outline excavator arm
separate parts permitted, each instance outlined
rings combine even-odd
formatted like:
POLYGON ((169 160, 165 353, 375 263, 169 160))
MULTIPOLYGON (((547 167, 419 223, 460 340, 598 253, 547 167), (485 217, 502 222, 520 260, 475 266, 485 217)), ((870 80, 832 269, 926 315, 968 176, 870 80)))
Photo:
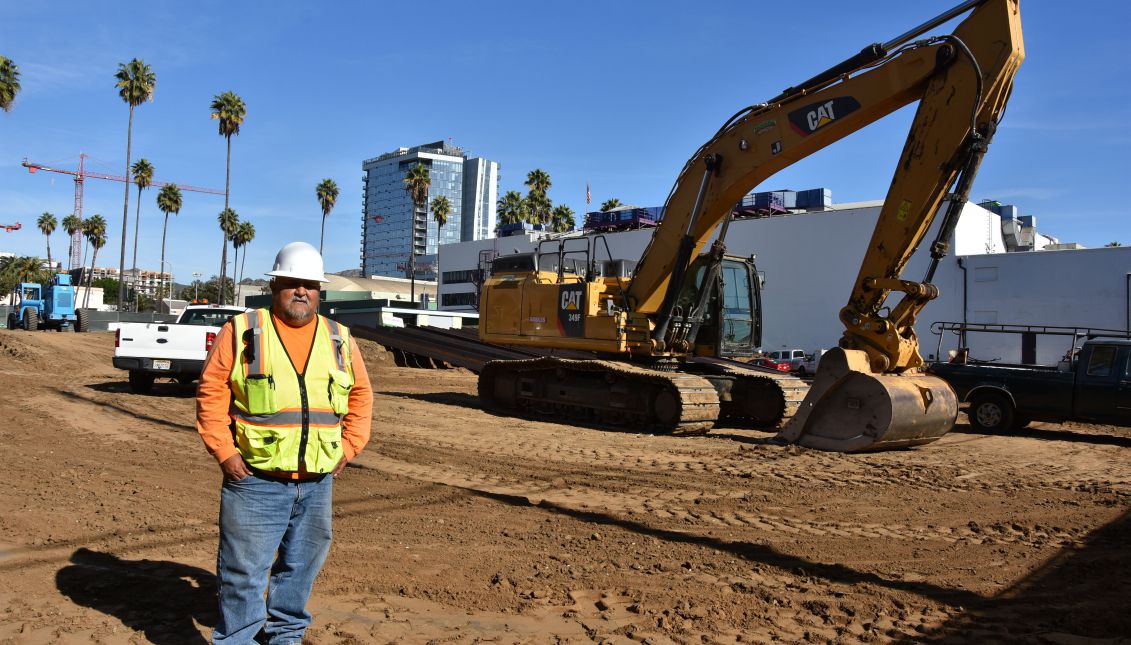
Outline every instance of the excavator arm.
POLYGON ((917 314, 938 293, 930 280, 947 244, 980 163, 1007 102, 1018 67, 1024 57, 1018 0, 971 0, 887 43, 872 45, 850 59, 763 104, 748 107, 731 118, 685 165, 666 203, 664 218, 635 272, 627 294, 629 308, 656 321, 651 338, 655 354, 678 349, 679 331, 695 324, 675 305, 688 268, 722 224, 724 230, 733 208, 747 192, 778 171, 917 100, 918 108, 848 303, 839 316, 846 328, 837 354, 826 357, 804 404, 780 435, 783 439, 834 450, 880 449, 929 442, 947 431, 957 415, 957 401, 944 382, 916 373, 922 362, 914 329, 917 314), (949 205, 931 251, 932 265, 922 283, 903 279, 900 275, 949 196, 949 205), (934 27, 973 8, 951 34, 913 40, 934 27), (884 306, 893 291, 903 295, 899 303, 889 308, 884 306))
POLYGON ((915 101, 920 101, 920 109, 909 135, 856 287, 852 301, 867 309, 866 300, 882 303, 888 289, 861 288, 865 275, 898 276, 925 233, 960 167, 956 164, 969 145, 977 122, 994 123, 1006 103, 1013 76, 1023 56, 1017 0, 974 0, 947 13, 978 7, 952 34, 904 44, 889 52, 890 44, 868 46, 860 55, 763 104, 750 106, 732 117, 685 165, 665 205, 664 218, 639 263, 627 294, 634 312, 663 315, 663 299, 743 196, 775 173, 915 101))

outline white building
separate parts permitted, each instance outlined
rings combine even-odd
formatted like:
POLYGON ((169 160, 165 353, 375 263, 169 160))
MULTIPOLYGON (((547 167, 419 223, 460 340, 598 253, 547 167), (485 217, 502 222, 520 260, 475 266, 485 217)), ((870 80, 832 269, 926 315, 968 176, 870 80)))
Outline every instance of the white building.
MULTIPOLYGON (((962 210, 948 257, 942 260, 933 281, 940 288, 941 296, 926 307, 917 325, 923 357, 935 354, 938 339, 929 332, 935 321, 1054 325, 1123 329, 1131 327, 1131 247, 1047 251, 1039 249, 1065 247, 1055 239, 1026 228, 984 207, 969 203, 962 210), (1027 252, 1007 252, 1018 248, 1033 248, 1027 252)), ((827 210, 733 221, 726 240, 729 254, 743 256, 756 255, 756 264, 763 279, 763 347, 766 351, 788 347, 814 349, 835 346, 843 330, 837 313, 846 304, 879 214, 881 201, 834 205, 827 210)), ((440 256, 443 279, 439 291, 441 308, 472 312, 477 304, 476 270, 488 266, 491 257, 534 250, 540 243, 556 246, 559 237, 530 234, 444 246, 440 256)), ((638 259, 652 235, 651 228, 603 235, 613 258, 638 259)), ((997 345, 979 353, 978 339, 971 335, 972 357, 1019 361, 1020 337, 996 338, 997 345)), ((930 246, 942 218, 938 218, 904 272, 905 279, 923 280, 928 266, 930 246)), ((1039 339, 1038 360, 1052 363, 1067 349, 1067 339, 1039 339)), ((605 243, 597 243, 597 259, 605 259, 605 243)), ((951 339, 945 340, 942 351, 955 347, 951 339)), ((586 237, 580 231, 565 236, 586 237)))

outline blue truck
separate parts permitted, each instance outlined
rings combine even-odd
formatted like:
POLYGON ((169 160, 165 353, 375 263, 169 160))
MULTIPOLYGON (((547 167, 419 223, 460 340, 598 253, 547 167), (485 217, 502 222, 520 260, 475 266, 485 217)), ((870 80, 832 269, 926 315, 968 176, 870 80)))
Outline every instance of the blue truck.
POLYGON ((947 381, 955 391, 960 402, 967 403, 967 416, 972 427, 984 433, 1023 429, 1031 421, 1063 422, 1074 421, 1131 427, 1131 335, 1125 330, 1104 330, 1084 328, 1022 325, 986 325, 955 323, 934 323, 934 333, 953 332, 962 339, 950 360, 930 363, 926 371, 947 381), (965 336, 971 332, 1018 334, 1022 342, 1022 361, 1015 365, 993 360, 978 360, 970 356, 965 336), (1072 338, 1067 351, 1055 365, 1033 364, 1037 336, 1062 336, 1072 338))
POLYGON ((46 286, 38 283, 21 283, 18 287, 18 301, 15 311, 8 313, 8 329, 21 328, 25 330, 54 329, 61 332, 69 328, 77 328, 74 288, 71 283, 71 276, 67 274, 56 274, 46 286))

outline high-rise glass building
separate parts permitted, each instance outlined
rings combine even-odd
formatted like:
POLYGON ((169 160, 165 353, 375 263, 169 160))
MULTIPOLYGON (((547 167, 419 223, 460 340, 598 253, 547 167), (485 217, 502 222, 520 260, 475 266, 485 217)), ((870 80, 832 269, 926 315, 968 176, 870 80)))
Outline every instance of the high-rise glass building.
POLYGON ((468 156, 463 149, 438 141, 410 148, 400 148, 363 162, 363 220, 361 254, 361 268, 366 276, 406 277, 412 248, 416 254, 416 278, 435 281, 438 267, 435 262, 438 245, 489 238, 494 236, 498 193, 499 163, 482 158, 468 156), (428 168, 431 181, 426 208, 416 213, 403 181, 408 171, 419 162, 428 168), (431 211, 431 201, 444 195, 452 206, 446 224, 439 232, 431 211))

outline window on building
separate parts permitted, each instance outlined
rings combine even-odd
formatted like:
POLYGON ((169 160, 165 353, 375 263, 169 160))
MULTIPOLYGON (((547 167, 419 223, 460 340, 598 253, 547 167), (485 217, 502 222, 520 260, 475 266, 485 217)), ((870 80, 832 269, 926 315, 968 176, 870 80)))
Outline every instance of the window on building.
POLYGON ((478 303, 478 297, 476 293, 472 292, 464 292, 460 293, 448 293, 442 294, 441 301, 441 306, 447 307, 454 306, 476 306, 478 303))

